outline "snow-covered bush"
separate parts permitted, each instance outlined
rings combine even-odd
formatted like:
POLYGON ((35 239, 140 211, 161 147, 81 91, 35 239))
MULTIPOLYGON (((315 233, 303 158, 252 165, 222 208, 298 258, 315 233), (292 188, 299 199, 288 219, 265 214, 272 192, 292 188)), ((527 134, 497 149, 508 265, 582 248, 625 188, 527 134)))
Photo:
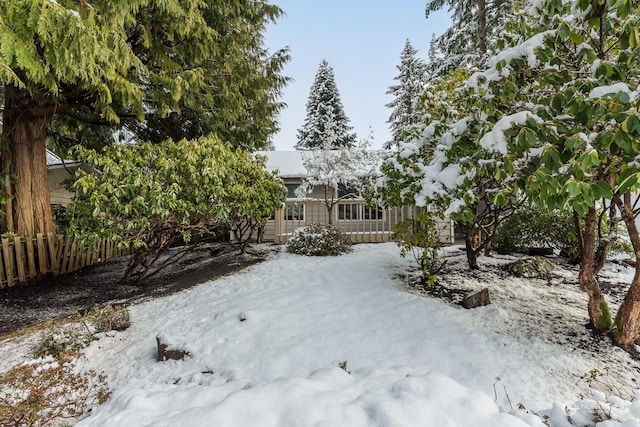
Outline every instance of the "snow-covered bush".
POLYGON ((128 328, 131 324, 129 312, 126 307, 120 306, 106 305, 105 307, 93 309, 87 316, 94 328, 94 332, 96 333, 112 331, 122 331, 128 328))
POLYGON ((314 223, 310 225, 296 229, 290 238, 287 243, 287 250, 292 253, 301 255, 314 256, 328 256, 339 255, 351 251, 351 243, 349 237, 343 233, 340 229, 335 226, 318 223, 314 223))
POLYGON ((47 356, 59 357, 64 352, 76 352, 86 347, 94 339, 93 334, 81 325, 76 323, 72 324, 52 327, 43 332, 39 340, 32 349, 32 353, 34 357, 39 358, 47 356))

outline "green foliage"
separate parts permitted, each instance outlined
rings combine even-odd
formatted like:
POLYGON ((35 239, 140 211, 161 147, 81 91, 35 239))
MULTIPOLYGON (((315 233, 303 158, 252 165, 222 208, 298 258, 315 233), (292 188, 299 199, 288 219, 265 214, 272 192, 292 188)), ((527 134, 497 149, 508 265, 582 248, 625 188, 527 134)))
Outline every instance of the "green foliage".
POLYGON ((527 253, 532 249, 541 248, 549 248, 557 250, 573 262, 579 262, 578 241, 573 218, 573 214, 569 209, 565 209, 552 211, 548 209, 532 205, 526 205, 519 208, 499 225, 496 235, 493 241, 493 248, 501 254, 508 254, 516 252, 527 253))
POLYGON ((632 256, 634 255, 634 251, 631 243, 629 237, 626 227, 623 223, 616 223, 616 233, 617 237, 611 244, 609 251, 615 254, 626 254, 632 256))
POLYGON ((100 308, 96 308, 87 314, 86 318, 93 325, 95 333, 114 331, 121 331, 125 330, 131 326, 130 314, 127 308, 123 306, 114 306, 109 304, 100 308))
POLYGON ((86 105, 92 103, 98 113, 111 120, 117 120, 117 116, 112 107, 114 100, 122 100, 131 106, 131 111, 141 117, 143 92, 132 80, 147 74, 146 69, 128 44, 127 26, 134 22, 133 12, 141 7, 140 2, 92 3, 91 7, 79 7, 68 2, 53 2, 46 0, 6 0, 0 4, 0 47, 0 82, 25 89, 38 106, 77 104, 86 105))
POLYGON ((58 357, 65 352, 77 352, 88 346, 90 342, 94 339, 93 334, 88 331, 83 325, 76 323, 54 326, 44 331, 32 349, 32 353, 34 357, 39 358, 49 356, 58 357))
MULTIPOLYGON (((279 7, 263 1, 249 2, 234 0, 215 1, 206 0, 206 9, 201 11, 203 19, 207 26, 215 31, 215 37, 209 43, 209 51, 206 56, 194 57, 188 45, 174 47, 182 56, 174 60, 183 69, 195 69, 192 64, 197 64, 203 85, 184 88, 178 106, 167 115, 165 111, 160 110, 147 113, 145 123, 127 123, 127 127, 135 132, 140 139, 159 142, 170 137, 175 140, 184 139, 194 139, 212 132, 235 147, 241 147, 248 150, 265 149, 269 146, 271 138, 279 129, 277 115, 284 105, 279 99, 283 88, 290 80, 281 75, 282 69, 289 59, 288 49, 271 52, 264 47, 264 38, 267 27, 275 22, 283 13, 279 7)), ((164 93, 165 82, 159 81, 146 89, 148 97, 164 93)), ((154 15, 143 19, 145 25, 155 26, 155 22, 165 19, 163 15, 154 11, 154 15)), ((170 40, 160 41, 152 49, 160 49, 172 44, 170 40)))
POLYGON ((334 256, 343 254, 351 251, 351 243, 349 237, 343 233, 340 229, 333 225, 314 223, 310 225, 296 229, 293 234, 289 239, 286 245, 288 252, 300 255, 313 256, 334 256))
POLYGON ((271 137, 278 129, 277 113, 285 106, 279 99, 282 89, 289 79, 280 74, 289 57, 287 48, 270 53, 264 46, 265 30, 283 14, 280 8, 265 1, 249 2, 238 0, 140 0, 109 2, 91 1, 7 0, 0 3, 0 86, 10 85, 24 89, 28 95, 16 108, 32 108, 52 119, 48 124, 55 144, 61 152, 78 143, 97 149, 111 142, 117 122, 123 119, 127 135, 158 142, 168 138, 194 138, 214 132, 233 144, 250 149, 268 147, 271 137), (137 122, 146 117, 144 125, 137 122))
POLYGON ((42 359, 16 366, 0 375, 0 426, 58 426, 65 419, 76 419, 86 414, 96 406, 105 402, 110 396, 105 374, 92 371, 78 372, 69 354, 63 354, 58 360, 42 359))
POLYGON ((261 235, 268 220, 273 214, 276 208, 280 207, 287 194, 287 190, 282 181, 275 172, 268 172, 265 168, 266 157, 254 157, 249 152, 237 150, 235 162, 231 166, 234 171, 234 180, 231 185, 226 199, 229 204, 229 223, 234 237, 239 243, 241 251, 244 251, 252 238, 261 241, 261 235))
POLYGON ((70 223, 70 220, 67 214, 66 207, 59 205, 52 205, 52 211, 53 217, 56 227, 57 233, 64 234, 68 228, 70 223))
POLYGON ((554 266, 547 258, 539 256, 532 257, 527 257, 521 258, 512 263, 508 264, 506 268, 510 273, 517 277, 530 278, 535 278, 549 280, 551 271, 554 269, 554 266))
POLYGON ((341 362, 338 365, 338 367, 346 372, 346 373, 351 374, 351 371, 348 370, 347 364, 348 364, 346 360, 341 362))
POLYGON ((264 221, 267 210, 272 212, 280 206, 286 195, 286 189, 275 173, 265 172, 264 159, 253 157, 241 149, 233 150, 213 136, 191 141, 183 140, 176 142, 169 140, 156 144, 117 145, 104 148, 100 153, 78 147, 75 152, 76 157, 98 170, 100 174, 87 174, 80 171, 74 187, 81 196, 68 206, 68 211, 72 214, 71 233, 76 237, 86 241, 107 237, 123 246, 132 248, 133 252, 123 280, 127 281, 134 275, 140 283, 181 257, 189 248, 194 235, 208 235, 227 231, 238 221, 264 221), (187 244, 180 250, 167 251, 172 247, 182 243, 187 244))
POLYGON ((601 316, 597 320, 596 318, 595 327, 599 330, 606 331, 610 329, 612 325, 612 319, 610 309, 605 299, 602 299, 600 303, 601 316))
POLYGON ((416 261, 423 276, 423 280, 430 285, 434 283, 437 279, 437 274, 445 264, 439 260, 439 250, 441 246, 438 240, 439 236, 436 219, 433 215, 425 210, 420 210, 414 218, 409 219, 402 221, 394 226, 392 231, 391 238, 396 241, 401 250, 401 256, 405 257, 410 253, 416 261))

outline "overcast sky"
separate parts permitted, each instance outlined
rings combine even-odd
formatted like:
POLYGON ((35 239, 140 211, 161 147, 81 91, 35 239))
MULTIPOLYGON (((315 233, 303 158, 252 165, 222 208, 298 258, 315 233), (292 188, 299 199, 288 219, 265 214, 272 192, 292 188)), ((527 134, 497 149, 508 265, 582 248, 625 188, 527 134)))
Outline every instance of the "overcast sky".
POLYGON ((292 150, 297 141, 297 129, 301 127, 306 115, 305 108, 311 86, 321 60, 326 59, 334 70, 337 85, 346 113, 359 139, 367 137, 370 126, 373 130, 373 146, 378 148, 391 138, 387 122, 391 110, 384 106, 393 99, 385 92, 394 84, 401 53, 406 39, 410 40, 420 57, 427 59, 429 43, 433 34, 441 34, 451 23, 446 11, 437 13, 427 20, 424 15, 426 0, 272 0, 287 13, 277 24, 268 28, 266 44, 272 51, 285 46, 289 46, 292 59, 284 69, 284 74, 294 79, 284 91, 283 101, 289 106, 280 114, 281 131, 273 138, 276 150, 292 150))

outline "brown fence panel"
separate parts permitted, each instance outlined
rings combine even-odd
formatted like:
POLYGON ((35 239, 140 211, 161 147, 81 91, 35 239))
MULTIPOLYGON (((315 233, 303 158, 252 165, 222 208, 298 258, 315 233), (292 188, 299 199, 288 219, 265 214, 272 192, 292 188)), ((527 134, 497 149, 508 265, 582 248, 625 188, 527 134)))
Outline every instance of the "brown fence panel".
POLYGON ((45 235, 40 233, 34 238, 25 238, 20 236, 10 237, 3 237, 0 241, 0 288, 25 283, 32 279, 50 272, 57 273, 68 273, 84 267, 103 262, 109 259, 129 254, 131 252, 129 248, 119 249, 117 243, 105 238, 91 245, 84 245, 80 241, 65 239, 52 233, 45 235))
POLYGON ((14 244, 16 265, 17 269, 18 277, 18 282, 23 284, 26 280, 26 270, 25 268, 26 260, 23 249, 22 240, 20 236, 15 236, 13 244, 14 244))
POLYGON ((13 286, 15 277, 14 276, 14 260, 15 256, 8 238, 2 238, 2 248, 4 263, 6 277, 8 286, 13 286))

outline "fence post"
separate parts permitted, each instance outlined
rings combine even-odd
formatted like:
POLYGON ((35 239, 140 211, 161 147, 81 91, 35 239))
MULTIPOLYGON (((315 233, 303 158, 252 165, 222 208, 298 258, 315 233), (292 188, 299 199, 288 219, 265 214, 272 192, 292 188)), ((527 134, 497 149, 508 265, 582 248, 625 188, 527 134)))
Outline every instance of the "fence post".
POLYGON ((283 227, 284 215, 284 209, 276 209, 274 216, 274 227, 275 229, 274 234, 275 234, 274 238, 275 244, 279 244, 283 243, 281 237, 283 227))
POLYGON ((2 238, 2 248, 7 278, 8 285, 13 287, 14 283, 14 269, 13 252, 11 249, 11 245, 8 238, 2 238))
MULTIPOLYGON (((3 257, 0 253, 0 271, 1 275, 0 288, 2 288, 9 285, 8 279, 7 279, 6 275, 6 271, 3 264, 3 257), (7 282, 6 284, 3 282, 7 282)), ((0 251, 2 250, 0 246, 0 251)))
POLYGON ((33 237, 31 237, 26 239, 27 262, 28 264, 29 275, 32 279, 37 276, 36 264, 35 259, 36 261, 35 254, 34 241, 33 237))
POLYGON ((51 263, 52 271, 57 273, 61 271, 59 271, 59 266, 58 259, 56 255, 57 253, 56 249, 57 237, 54 233, 47 233, 47 242, 49 250, 51 263))
POLYGON ((24 252, 22 246, 22 240, 20 236, 15 236, 14 240, 15 258, 18 275, 18 282, 22 283, 26 281, 25 266, 25 261, 24 252))

